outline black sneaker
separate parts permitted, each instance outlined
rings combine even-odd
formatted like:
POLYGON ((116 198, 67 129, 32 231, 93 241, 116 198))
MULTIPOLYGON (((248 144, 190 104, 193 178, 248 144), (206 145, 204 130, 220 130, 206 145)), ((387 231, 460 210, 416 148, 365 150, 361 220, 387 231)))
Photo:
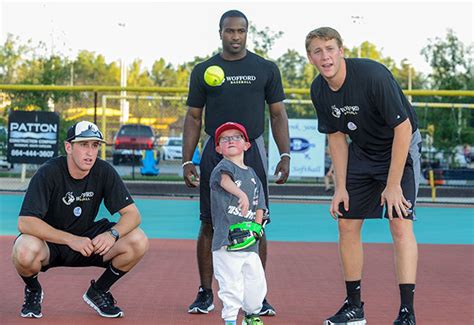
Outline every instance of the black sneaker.
POLYGON ((416 319, 414 313, 407 308, 406 307, 402 307, 399 312, 397 319, 393 322, 393 325, 416 325, 416 319))
POLYGON ((262 305, 262 307, 259 313, 259 315, 264 316, 274 316, 276 315, 276 311, 274 307, 267 302, 266 298, 264 298, 262 305))
POLYGON ((25 285, 24 295, 25 295, 24 299, 24 303, 22 307, 20 315, 25 318, 40 318, 43 316, 41 312, 41 305, 43 298, 44 294, 42 289, 35 291, 31 290, 25 285))
POLYGON ((84 301, 95 310, 96 310, 99 315, 103 317, 112 318, 123 317, 124 313, 118 306, 115 306, 116 301, 115 300, 110 292, 104 292, 96 288, 94 280, 91 280, 91 285, 87 291, 83 296, 84 301))
POLYGON ((213 310, 214 309, 213 300, 213 294, 212 289, 204 289, 204 288, 200 286, 199 289, 197 296, 194 302, 189 306, 188 313, 195 314, 206 314, 213 310))
POLYGON ((346 298, 343 305, 337 313, 333 316, 325 320, 324 325, 362 325, 366 324, 366 320, 364 316, 364 310, 363 308, 364 302, 360 307, 350 304, 346 298))

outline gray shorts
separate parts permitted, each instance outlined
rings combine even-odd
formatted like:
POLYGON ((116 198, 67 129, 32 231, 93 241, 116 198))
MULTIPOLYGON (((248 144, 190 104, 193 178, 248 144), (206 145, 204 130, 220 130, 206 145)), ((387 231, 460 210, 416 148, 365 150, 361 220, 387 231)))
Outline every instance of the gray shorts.
MULTIPOLYGON (((339 207, 343 215, 339 218, 352 219, 364 219, 388 217, 388 213, 380 203, 381 194, 385 188, 391 160, 382 162, 370 160, 366 155, 361 154, 352 143, 349 147, 349 157, 346 183, 346 187, 349 194, 349 211, 345 212, 342 202, 339 207)), ((404 197, 412 204, 412 212, 405 218, 409 219, 416 220, 414 209, 421 175, 420 163, 421 153, 421 136, 418 130, 413 133, 408 155, 401 182, 404 197)), ((395 210, 392 216, 397 217, 395 210)))

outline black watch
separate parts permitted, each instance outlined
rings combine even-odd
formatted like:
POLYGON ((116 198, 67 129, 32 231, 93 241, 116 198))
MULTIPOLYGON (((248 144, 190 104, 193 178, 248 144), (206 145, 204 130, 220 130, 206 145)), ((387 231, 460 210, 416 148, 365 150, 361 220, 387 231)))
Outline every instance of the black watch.
POLYGON ((120 238, 120 236, 117 230, 113 228, 110 228, 109 231, 111 235, 115 238, 115 242, 116 241, 120 238))

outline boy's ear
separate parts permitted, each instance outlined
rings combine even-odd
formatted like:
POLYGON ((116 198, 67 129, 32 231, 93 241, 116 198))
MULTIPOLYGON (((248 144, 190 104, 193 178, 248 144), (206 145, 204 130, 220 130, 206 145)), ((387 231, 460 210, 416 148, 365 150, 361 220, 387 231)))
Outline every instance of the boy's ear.
POLYGON ((244 149, 244 151, 247 151, 251 146, 250 142, 245 142, 244 149))
POLYGON ((220 154, 222 154, 222 151, 220 145, 219 145, 215 147, 216 152, 220 154))

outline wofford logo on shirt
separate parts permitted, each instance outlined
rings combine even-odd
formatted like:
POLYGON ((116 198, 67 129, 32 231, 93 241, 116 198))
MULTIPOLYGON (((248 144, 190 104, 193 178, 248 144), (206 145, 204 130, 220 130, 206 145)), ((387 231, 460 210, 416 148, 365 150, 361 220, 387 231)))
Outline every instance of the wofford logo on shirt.
POLYGON ((252 84, 252 82, 256 81, 257 77, 253 75, 243 75, 239 76, 227 76, 226 75, 225 80, 231 84, 252 84))
POLYGON ((342 115, 340 114, 349 115, 347 114, 353 115, 357 115, 360 108, 358 107, 360 106, 346 106, 339 108, 335 106, 337 105, 332 105, 331 108, 333 117, 339 118, 342 115))
POLYGON ((89 201, 93 198, 94 194, 94 192, 90 191, 88 192, 84 192, 80 194, 80 195, 76 197, 73 192, 67 192, 63 198, 62 199, 63 203, 67 205, 69 205, 76 201, 78 202, 85 201, 89 201))

